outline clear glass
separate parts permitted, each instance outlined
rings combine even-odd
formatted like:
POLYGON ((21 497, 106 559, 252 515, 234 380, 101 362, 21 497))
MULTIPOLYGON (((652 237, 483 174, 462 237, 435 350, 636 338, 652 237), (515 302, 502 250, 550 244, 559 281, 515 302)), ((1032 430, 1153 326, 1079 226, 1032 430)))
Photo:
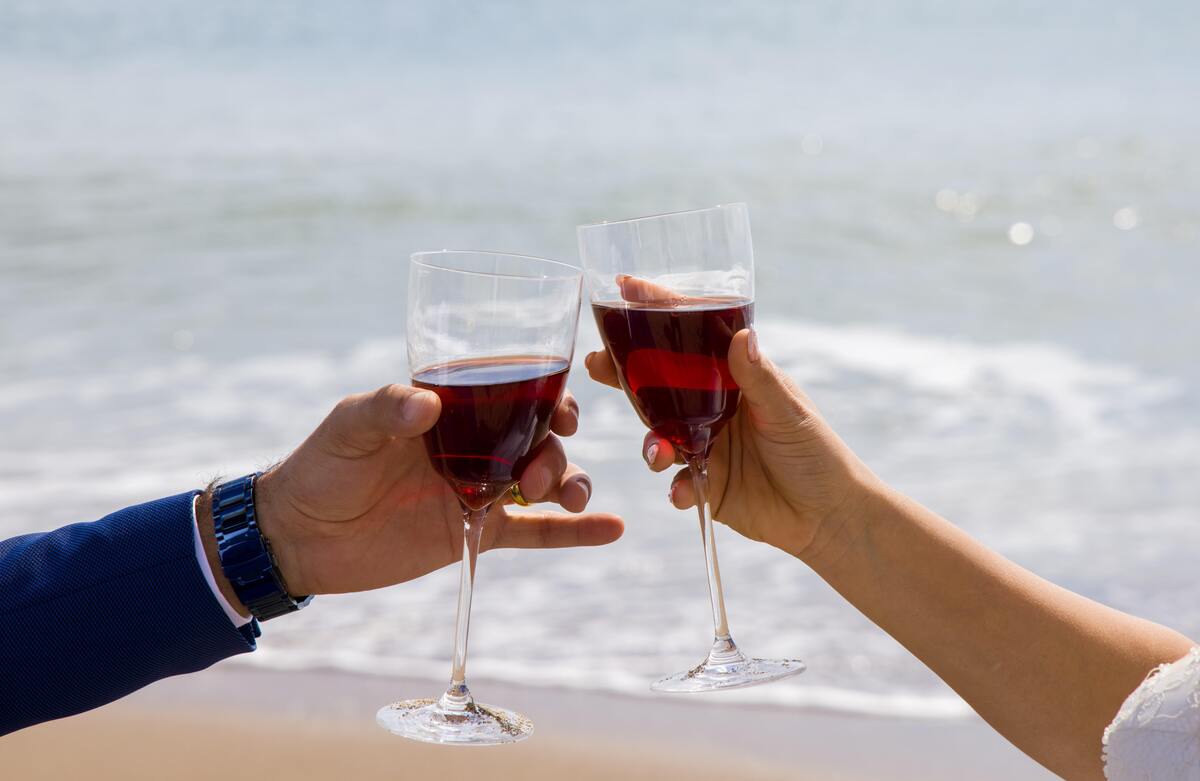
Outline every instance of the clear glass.
MULTIPOLYGON (((489 442, 498 434, 504 446, 521 452, 504 451, 504 456, 524 456, 536 441, 536 428, 548 426, 549 411, 557 404, 574 351, 582 277, 579 269, 552 260, 500 253, 448 251, 413 254, 410 267, 407 326, 408 361, 415 381, 432 382, 437 392, 460 392, 485 394, 497 381, 455 385, 463 370, 482 366, 493 375, 507 366, 522 370, 521 381, 534 380, 541 366, 562 367, 555 384, 542 387, 537 426, 529 422, 533 403, 524 407, 525 417, 503 417, 513 410, 506 407, 479 410, 475 417, 458 407, 457 435, 489 442), (471 425, 494 426, 487 434, 476 437, 471 425), (514 419, 524 421, 524 430, 512 429, 514 419)), ((532 723, 518 713, 475 702, 465 680, 472 591, 480 540, 488 510, 516 482, 506 474, 500 480, 464 479, 445 464, 455 457, 442 454, 442 474, 458 495, 463 515, 462 565, 450 686, 438 699, 403 700, 383 707, 377 713, 377 722, 392 733, 423 742, 458 745, 492 745, 519 741, 531 735, 532 723)), ((510 467, 520 459, 501 458, 499 453, 471 454, 457 458, 502 462, 510 467)), ((425 439, 432 458, 439 447, 432 431, 425 439)), ((443 396, 443 413, 434 431, 447 422, 447 396, 443 396)))
POLYGON ((711 515, 707 510, 707 466, 711 442, 737 407, 738 392, 727 372, 727 347, 735 331, 752 325, 754 288, 753 255, 747 206, 739 204, 578 227, 579 247, 594 314, 623 387, 645 424, 674 443, 691 468, 708 577, 714 632, 713 642, 704 660, 694 668, 656 681, 650 688, 666 692, 693 692, 753 686, 797 675, 806 669, 801 660, 747 658, 730 636, 711 515))

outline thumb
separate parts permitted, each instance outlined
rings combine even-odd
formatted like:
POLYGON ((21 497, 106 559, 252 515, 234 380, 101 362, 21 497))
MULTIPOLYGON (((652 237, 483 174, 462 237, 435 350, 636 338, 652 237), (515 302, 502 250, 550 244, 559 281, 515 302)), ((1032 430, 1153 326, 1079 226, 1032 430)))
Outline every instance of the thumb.
POLYGON ((728 354, 728 363, 731 375, 741 389, 742 396, 748 404, 752 418, 756 424, 774 427, 794 427, 816 412, 809 401, 775 365, 760 352, 756 333, 749 329, 743 329, 734 335, 728 354))
POLYGON ((373 392, 349 396, 339 402, 323 423, 319 430, 325 440, 338 455, 360 455, 375 451, 386 442, 396 437, 409 438, 419 436, 433 426, 440 413, 441 405, 439 397, 430 391, 394 384, 384 386, 373 392))

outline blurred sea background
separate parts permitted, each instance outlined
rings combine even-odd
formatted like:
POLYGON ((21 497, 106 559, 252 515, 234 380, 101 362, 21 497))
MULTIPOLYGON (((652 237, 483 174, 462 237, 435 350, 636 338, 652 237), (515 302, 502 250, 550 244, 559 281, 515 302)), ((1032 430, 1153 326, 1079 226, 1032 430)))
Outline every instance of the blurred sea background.
MULTIPOLYGON (((341 395, 407 379, 403 328, 408 254, 421 249, 488 247, 576 261, 575 224, 743 200, 751 205, 757 260, 757 315, 764 349, 803 384, 839 432, 881 476, 1037 573, 1093 597, 1200 637, 1200 326, 1200 11, 1193 2, 874 2, 343 3, 0 0, 0 536, 53 527, 270 464, 298 443, 341 395)), ((585 413, 569 453, 595 477, 594 507, 625 516, 627 536, 610 549, 491 553, 481 560, 472 629, 473 678, 646 694, 649 680, 698 662, 711 639, 701 546, 693 517, 667 505, 667 476, 648 473, 639 456, 642 428, 622 395, 589 384, 579 359, 600 341, 584 316, 571 386, 585 413)), ((953 719, 969 711, 951 691, 793 558, 718 529, 732 628, 749 653, 805 658, 811 670, 793 682, 728 694, 728 699, 865 713, 953 719)), ((304 613, 267 625, 258 652, 235 663, 444 677, 449 668, 458 572, 453 568, 379 593, 320 598, 304 613)))

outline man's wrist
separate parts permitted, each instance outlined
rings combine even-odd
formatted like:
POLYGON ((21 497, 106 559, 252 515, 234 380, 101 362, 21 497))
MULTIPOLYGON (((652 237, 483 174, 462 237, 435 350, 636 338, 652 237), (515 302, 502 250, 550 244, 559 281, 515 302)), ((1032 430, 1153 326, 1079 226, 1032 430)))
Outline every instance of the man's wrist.
POLYGON ((256 519, 262 536, 270 542, 271 554, 291 596, 311 594, 303 580, 288 530, 283 506, 279 499, 279 482, 281 478, 278 469, 272 469, 259 476, 255 483, 255 499, 256 519))
POLYGON ((207 561, 217 587, 230 606, 240 615, 249 617, 250 611, 241 601, 225 574, 221 563, 213 525, 212 502, 212 486, 208 486, 199 496, 196 503, 196 520, 207 561))

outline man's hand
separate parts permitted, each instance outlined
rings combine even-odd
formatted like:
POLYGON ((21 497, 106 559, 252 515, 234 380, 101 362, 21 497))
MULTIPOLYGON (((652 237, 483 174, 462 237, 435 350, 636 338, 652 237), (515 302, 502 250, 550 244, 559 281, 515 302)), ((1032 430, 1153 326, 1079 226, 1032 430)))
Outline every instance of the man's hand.
MULTIPOLYGON (((255 492, 258 521, 272 548, 290 593, 298 595, 365 591, 409 580, 461 559, 463 540, 462 510, 452 491, 430 464, 421 435, 433 425, 440 413, 440 401, 434 393, 391 384, 376 391, 344 398, 305 442, 281 464, 258 478, 255 492)), ((613 515, 594 513, 568 515, 534 511, 511 515, 497 503, 485 522, 481 550, 499 547, 541 548, 607 544, 621 537, 624 523, 613 515)), ((554 501, 573 513, 582 513, 591 495, 591 478, 567 460, 559 439, 551 433, 542 443, 520 479, 520 491, 529 502, 554 501)), ((221 573, 212 538, 210 505, 206 494, 197 510, 206 549, 223 593, 240 612, 246 613, 221 573)), ((578 424, 578 406, 568 392, 552 416, 551 430, 565 437, 575 432, 578 424)))

